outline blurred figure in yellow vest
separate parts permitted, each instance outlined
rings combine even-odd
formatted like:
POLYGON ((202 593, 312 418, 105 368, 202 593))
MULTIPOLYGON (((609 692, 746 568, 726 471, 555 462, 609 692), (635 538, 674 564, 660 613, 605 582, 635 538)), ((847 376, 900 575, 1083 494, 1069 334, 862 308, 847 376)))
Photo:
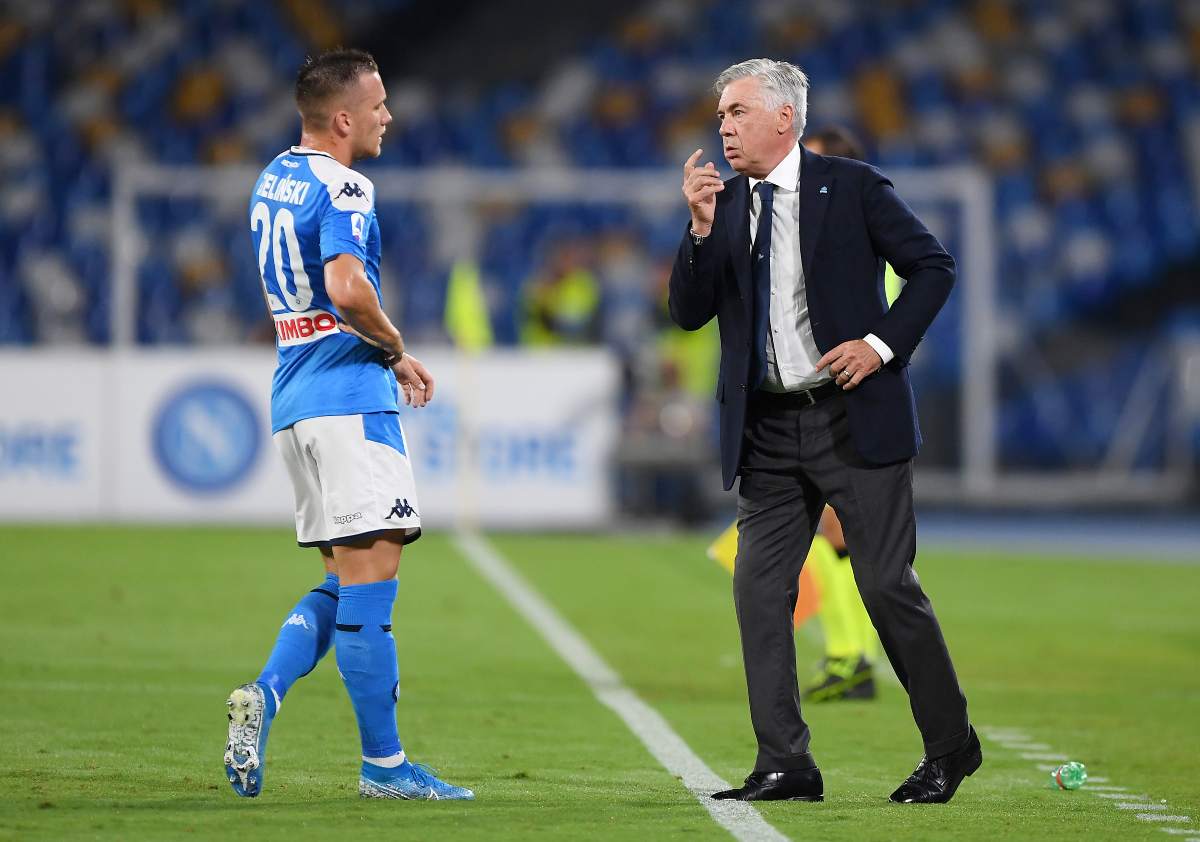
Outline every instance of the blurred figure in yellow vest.
POLYGON ((598 282, 589 265, 587 245, 579 240, 569 240, 555 245, 543 271, 525 286, 522 292, 520 336, 522 344, 527 346, 588 345, 598 343, 600 336, 600 312, 601 296, 598 282))

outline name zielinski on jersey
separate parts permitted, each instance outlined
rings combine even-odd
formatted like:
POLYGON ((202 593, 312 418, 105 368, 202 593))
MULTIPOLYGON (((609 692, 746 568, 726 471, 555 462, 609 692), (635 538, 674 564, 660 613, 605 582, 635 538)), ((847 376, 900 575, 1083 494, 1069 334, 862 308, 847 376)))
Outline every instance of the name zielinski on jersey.
POLYGON ((270 173, 264 173, 256 195, 264 198, 296 205, 303 205, 311 186, 311 182, 293 178, 289 175, 280 180, 276 174, 270 173))

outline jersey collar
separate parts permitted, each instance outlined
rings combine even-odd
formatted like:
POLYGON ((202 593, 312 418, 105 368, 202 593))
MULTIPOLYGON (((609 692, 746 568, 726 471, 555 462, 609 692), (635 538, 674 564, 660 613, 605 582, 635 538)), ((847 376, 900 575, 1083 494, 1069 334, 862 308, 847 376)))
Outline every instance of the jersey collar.
POLYGON ((333 156, 326 152, 321 150, 317 150, 305 147, 297 146, 291 146, 289 152, 290 154, 299 155, 318 155, 333 158, 333 156))

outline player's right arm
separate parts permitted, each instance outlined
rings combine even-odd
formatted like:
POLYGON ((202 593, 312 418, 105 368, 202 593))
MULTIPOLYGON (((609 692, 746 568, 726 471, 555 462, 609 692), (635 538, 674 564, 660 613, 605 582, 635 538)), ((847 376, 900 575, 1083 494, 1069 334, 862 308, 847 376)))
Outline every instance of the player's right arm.
POLYGON ((354 332, 385 351, 391 357, 400 358, 404 352, 404 344, 400 333, 380 306, 377 293, 367 277, 362 261, 354 255, 342 253, 324 263, 325 288, 330 299, 342 317, 354 332))
POLYGON ((375 290, 366 276, 363 263, 352 254, 340 254, 325 263, 324 272, 325 286, 327 293, 351 332, 360 338, 382 349, 388 356, 388 362, 401 386, 406 404, 421 407, 433 398, 434 380, 420 361, 405 353, 403 340, 400 333, 380 306, 375 290))

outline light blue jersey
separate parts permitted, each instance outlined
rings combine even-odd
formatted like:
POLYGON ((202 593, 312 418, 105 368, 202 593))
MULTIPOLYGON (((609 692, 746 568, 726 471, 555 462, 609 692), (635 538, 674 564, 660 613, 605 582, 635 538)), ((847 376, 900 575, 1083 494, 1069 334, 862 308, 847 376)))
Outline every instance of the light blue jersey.
POLYGON ((259 176, 250 203, 250 222, 266 298, 275 322, 278 359, 272 387, 272 432, 281 431, 306 418, 398 410, 397 385, 391 370, 383 365, 381 351, 339 329, 341 320, 324 287, 324 263, 343 253, 361 259, 367 277, 382 302, 379 277, 380 233, 374 207, 373 183, 323 152, 294 146, 274 159, 259 176))

